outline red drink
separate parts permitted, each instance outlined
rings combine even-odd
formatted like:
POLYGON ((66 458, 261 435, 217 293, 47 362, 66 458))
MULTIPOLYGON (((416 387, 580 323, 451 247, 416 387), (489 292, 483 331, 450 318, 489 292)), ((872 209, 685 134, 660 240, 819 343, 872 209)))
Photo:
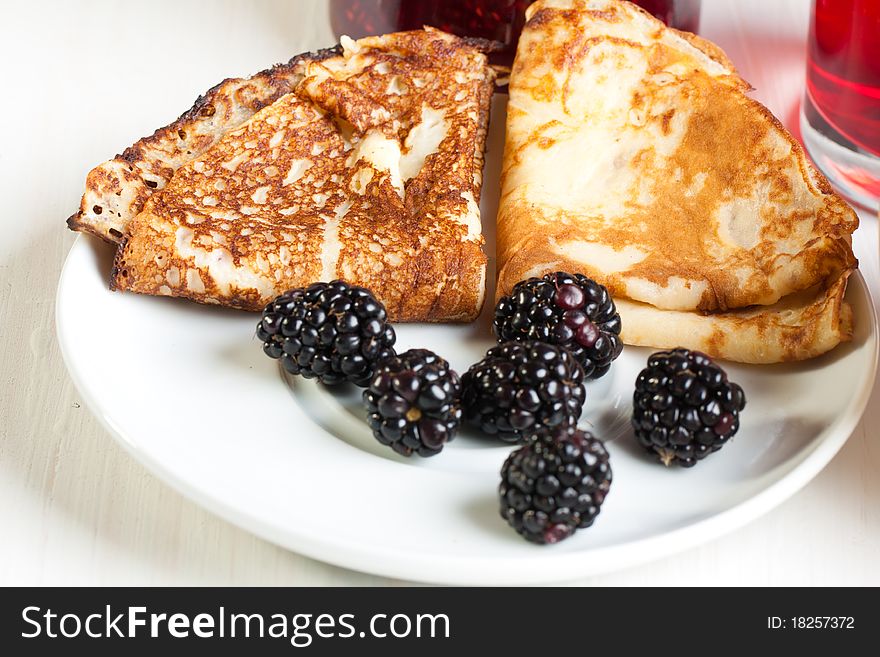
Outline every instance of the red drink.
POLYGON ((454 34, 484 38, 505 44, 501 59, 512 60, 516 44, 525 22, 525 10, 533 0, 461 0, 457 1, 441 0, 401 0, 398 17, 398 28, 402 30, 420 29, 423 25, 430 25, 454 34))
POLYGON ((698 28, 700 13, 700 0, 635 0, 635 4, 639 5, 670 26, 677 29, 696 33, 698 28))
POLYGON ((880 0, 814 0, 808 45, 807 81, 802 120, 804 140, 813 158, 826 175, 853 199, 866 205, 872 205, 880 194, 880 77, 880 0))
POLYGON ((880 0, 818 0, 815 4, 808 50, 807 86, 808 98, 821 117, 853 144, 880 157, 880 0))
MULTIPOLYGON (((511 64, 517 41, 525 21, 525 10, 534 0, 331 0, 331 19, 336 35, 347 34, 354 38, 393 31, 418 29, 425 25, 430 25, 454 34, 484 38, 504 43, 504 50, 492 59, 497 63, 511 64)), ((677 29, 696 31, 699 19, 700 0, 638 0, 638 4, 677 29)))

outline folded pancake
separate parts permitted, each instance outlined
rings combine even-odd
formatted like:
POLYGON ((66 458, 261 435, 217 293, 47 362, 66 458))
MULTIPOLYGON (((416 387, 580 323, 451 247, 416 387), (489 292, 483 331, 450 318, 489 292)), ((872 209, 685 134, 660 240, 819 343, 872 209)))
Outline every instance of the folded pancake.
POLYGON ((749 88, 717 46, 695 36, 670 29, 631 3, 614 0, 540 0, 531 6, 511 75, 502 194, 498 222, 499 292, 508 291, 517 281, 549 268, 579 271, 606 285, 612 294, 666 309, 712 311, 772 304, 787 295, 837 278, 857 264, 851 250, 851 234, 858 224, 855 213, 810 166, 801 146, 762 105, 745 95, 749 88))
POLYGON ((849 273, 844 273, 829 286, 822 285, 786 297, 771 306, 758 306, 706 315, 691 311, 662 310, 650 305, 619 298, 616 303, 623 324, 622 339, 627 344, 667 349, 683 346, 702 351, 713 357, 740 362, 762 364, 801 360, 821 355, 852 337, 852 309, 843 299, 849 273))
POLYGON ((295 65, 298 81, 294 88, 221 137, 201 155, 177 168, 165 186, 148 197, 140 213, 125 224, 111 281, 114 289, 181 297, 255 311, 286 289, 320 280, 343 279, 372 289, 396 321, 467 321, 476 318, 483 303, 486 265, 479 211, 483 154, 494 75, 487 63, 483 44, 429 29, 352 41, 344 38, 341 55, 299 59, 295 65))
POLYGON ((850 337, 852 313, 843 301, 847 277, 856 266, 850 238, 858 223, 855 213, 809 164, 801 146, 764 107, 744 94, 750 89, 718 47, 696 36, 670 29, 631 3, 618 0, 540 0, 531 6, 511 74, 506 143, 498 221, 498 294, 507 294, 518 281, 558 270, 584 273, 608 287, 621 309, 624 342, 664 348, 679 346, 701 349, 717 357, 759 363, 808 358, 824 352, 850 337))

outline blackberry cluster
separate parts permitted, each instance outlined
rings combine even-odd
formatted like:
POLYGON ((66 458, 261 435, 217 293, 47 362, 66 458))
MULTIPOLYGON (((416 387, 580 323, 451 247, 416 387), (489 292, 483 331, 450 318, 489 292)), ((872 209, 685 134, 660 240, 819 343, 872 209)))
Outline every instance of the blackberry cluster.
POLYGON ((501 515, 516 531, 528 540, 537 543, 555 543, 568 537, 578 529, 589 527, 594 521, 609 490, 612 479, 608 453, 602 443, 590 434, 570 426, 550 429, 541 429, 529 436, 527 444, 511 453, 502 467, 499 491, 501 515))
POLYGON ((665 465, 676 464, 689 468, 709 454, 719 450, 739 429, 739 414, 744 408, 746 402, 742 387, 728 380, 727 374, 705 354, 685 349, 656 352, 649 359, 646 368, 638 375, 633 400, 632 424, 638 442, 665 465))
POLYGON ((395 333, 388 321, 385 308, 367 289, 336 280, 329 283, 315 283, 305 288, 293 289, 279 296, 264 309, 261 320, 257 327, 257 336, 263 343, 264 352, 272 358, 279 359, 285 370, 292 374, 317 379, 326 384, 336 384, 348 381, 364 387, 370 382, 377 361, 394 353, 395 333))
POLYGON ((582 275, 558 272, 516 283, 510 296, 503 296, 496 306, 493 323, 498 342, 536 340, 568 348, 582 366, 586 379, 598 379, 609 371, 611 364, 620 354, 623 346, 620 338, 621 320, 614 303, 605 287, 582 275))
POLYGON ((461 385, 457 372, 451 370, 447 361, 428 350, 417 349, 383 359, 378 365, 370 384, 363 394, 370 426, 377 440, 402 455, 409 456, 414 452, 422 456, 431 456, 440 452, 445 444, 455 436, 461 421, 460 405, 461 385))
MULTIPOLYGON (((582 275, 558 272, 518 283, 495 307, 494 327, 499 343, 459 379, 447 361, 428 349, 414 349, 398 355, 394 349, 396 337, 384 307, 368 290, 338 280, 290 290, 266 306, 256 330, 266 355, 279 360, 286 371, 329 384, 351 382, 367 388, 362 395, 371 429, 377 440, 402 455, 434 456, 456 435, 463 419, 490 435, 522 446, 511 453, 501 469, 500 514, 518 533, 534 543, 555 543, 594 523, 613 481, 608 453, 600 440, 576 427, 585 399, 584 380, 602 377, 622 351, 620 317, 606 288, 582 275)), ((682 349, 654 353, 635 383, 632 423, 638 442, 666 465, 691 466, 726 443, 737 431, 746 400, 742 390, 704 353, 682 349)))
POLYGON ((519 442, 523 434, 541 427, 573 426, 579 418, 585 397, 583 369, 571 353, 564 348, 541 342, 520 342, 512 341, 490 349, 484 359, 471 367, 462 377, 463 393, 462 401, 465 419, 487 433, 508 442, 519 442))

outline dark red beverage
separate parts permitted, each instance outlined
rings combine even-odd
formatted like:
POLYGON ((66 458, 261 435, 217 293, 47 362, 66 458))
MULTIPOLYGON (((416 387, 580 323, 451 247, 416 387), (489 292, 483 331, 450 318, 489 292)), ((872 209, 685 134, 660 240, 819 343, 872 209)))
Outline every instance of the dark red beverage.
POLYGON ((808 49, 806 116, 812 125, 818 123, 810 117, 811 112, 817 113, 830 129, 821 132, 837 131, 839 137, 866 152, 880 157, 880 0, 815 0, 808 49))
MULTIPOLYGON (((517 41, 525 21, 525 10, 534 0, 331 0, 332 25, 337 35, 346 34, 355 38, 371 34, 379 34, 393 31, 418 29, 427 24, 457 35, 480 37, 504 44, 504 50, 493 58, 494 63, 511 64, 517 41)), ((675 28, 696 32, 699 20, 700 0, 639 0, 637 3, 675 28)))
POLYGON ((635 0, 635 4, 639 5, 670 26, 677 29, 696 33, 698 29, 700 13, 700 0, 635 0))

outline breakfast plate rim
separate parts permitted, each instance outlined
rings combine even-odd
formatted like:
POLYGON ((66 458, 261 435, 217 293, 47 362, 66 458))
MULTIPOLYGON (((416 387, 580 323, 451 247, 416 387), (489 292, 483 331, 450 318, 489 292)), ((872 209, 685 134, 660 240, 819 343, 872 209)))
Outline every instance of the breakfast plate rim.
POLYGON ((144 449, 135 437, 123 431, 83 377, 77 363, 76 347, 68 338, 67 322, 71 320, 64 311, 62 301, 77 290, 71 287, 71 263, 80 250, 92 248, 85 236, 79 235, 67 255, 58 284, 55 307, 56 333, 62 356, 70 376, 88 409, 127 452, 165 483, 192 501, 231 523, 275 544, 320 561, 381 576, 424 582, 466 585, 536 584, 590 576, 638 565, 691 548, 724 535, 763 515, 789 498, 816 476, 831 460, 855 430, 871 395, 876 375, 878 356, 877 315, 867 284, 859 271, 852 276, 848 292, 862 295, 869 325, 868 341, 872 343, 872 357, 862 373, 857 394, 850 399, 843 414, 818 434, 807 447, 810 451, 793 467, 753 496, 711 516, 676 529, 620 544, 564 553, 536 547, 534 554, 527 557, 466 556, 451 554, 440 557, 433 555, 429 569, 423 557, 389 545, 381 549, 348 543, 328 536, 313 535, 279 523, 269 523, 241 511, 214 491, 202 490, 144 449))

